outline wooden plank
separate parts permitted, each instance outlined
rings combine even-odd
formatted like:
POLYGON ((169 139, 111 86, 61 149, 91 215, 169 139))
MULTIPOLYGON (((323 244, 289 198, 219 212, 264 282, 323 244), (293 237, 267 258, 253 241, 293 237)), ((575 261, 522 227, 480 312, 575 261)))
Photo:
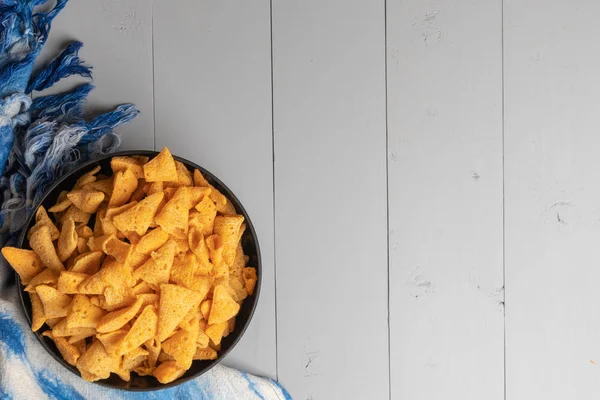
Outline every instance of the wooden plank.
POLYGON ((314 0, 291 2, 274 0, 273 5, 273 60, 274 88, 276 244, 279 378, 295 399, 388 399, 387 277, 386 240, 385 69, 384 2, 361 0, 314 0))
POLYGON ((156 102, 156 145, 158 149, 166 145, 176 154, 197 162, 221 178, 237 195, 249 213, 258 232, 263 260, 263 283, 259 305, 251 325, 238 345, 226 360, 226 364, 241 368, 249 372, 276 377, 276 367, 273 226, 273 181, 271 107, 270 24, 270 6, 268 0, 249 2, 240 0, 234 1, 156 0, 154 7, 155 96, 156 102))
POLYGON ((449 1, 389 0, 387 4, 389 181, 391 388, 392 399, 503 399, 503 253, 502 234, 502 90, 501 11, 500 2, 480 1, 449 1))
MULTIPOLYGON (((56 56, 69 41, 78 40, 85 44, 79 54, 88 64, 93 66, 93 83, 96 87, 90 95, 84 109, 91 116, 109 110, 122 103, 134 103, 142 113, 132 121, 116 130, 122 134, 122 149, 153 149, 154 143, 153 86, 152 81, 152 9, 145 0, 77 0, 70 2, 54 21, 48 41, 41 55, 41 61, 56 56)), ((73 77, 58 84, 46 93, 56 92, 83 82, 83 79, 73 77)))
POLYGON ((525 2, 505 0, 505 45, 506 257, 507 308, 506 313, 506 341, 507 399, 564 399, 597 398, 600 394, 599 367, 593 363, 600 362, 600 320, 597 316, 600 293, 596 287, 600 277, 600 247, 600 160, 598 156, 600 115, 597 111, 600 106, 600 54, 597 50, 600 34, 595 28, 600 10, 600 3, 580 0, 567 2, 534 0, 525 2))

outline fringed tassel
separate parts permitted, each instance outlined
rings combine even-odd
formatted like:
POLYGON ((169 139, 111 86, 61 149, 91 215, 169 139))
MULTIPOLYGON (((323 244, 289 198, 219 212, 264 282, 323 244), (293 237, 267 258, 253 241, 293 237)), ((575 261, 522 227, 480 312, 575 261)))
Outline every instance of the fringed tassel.
POLYGON ((30 79, 34 61, 39 54, 47 39, 52 21, 64 7, 68 0, 58 0, 52 10, 48 12, 33 14, 33 7, 45 3, 45 0, 17 0, 4 5, 0 22, 3 32, 0 38, 3 42, 0 65, 0 97, 15 93, 24 92, 30 79))
POLYGON ((49 185, 71 168, 80 159, 80 155, 77 145, 86 133, 85 127, 77 126, 62 125, 53 133, 53 141, 41 160, 32 171, 27 180, 27 197, 33 204, 37 204, 49 185))
POLYGON ((86 136, 82 138, 81 145, 85 145, 96 141, 119 126, 130 121, 140 113, 133 104, 124 104, 119 106, 114 110, 103 114, 90 121, 87 125, 89 132, 86 136))
POLYGON ((56 127, 56 123, 51 121, 36 121, 36 123, 32 124, 27 131, 25 138, 24 148, 25 150, 23 157, 25 165, 29 170, 33 170, 41 161, 53 142, 54 131, 56 127))
MULTIPOLYGON (((57 0, 55 6, 48 12, 35 13, 31 19, 37 33, 36 38, 36 47, 33 48, 36 58, 47 39, 51 26, 52 21, 67 4, 68 0, 57 0)), ((46 3, 47 0, 33 0, 34 5, 30 8, 46 3)))
POLYGON ((93 84, 85 83, 68 92, 40 97, 35 98, 32 103, 30 110, 32 119, 44 118, 51 119, 58 122, 69 122, 77 120, 81 118, 83 104, 89 94, 94 87, 93 84))
POLYGON ((43 4, 46 0, 18 0, 8 1, 4 0, 1 4, 0 13, 0 153, 0 175, 4 173, 8 156, 14 142, 14 132, 18 127, 29 123, 28 110, 32 100, 23 94, 31 75, 34 61, 46 41, 52 20, 66 4, 67 0, 58 0, 50 12, 33 14, 34 7, 43 4))
POLYGON ((15 139, 15 130, 22 126, 27 125, 30 121, 28 110, 31 104, 31 99, 26 95, 17 93, 9 96, 4 99, 0 99, 0 151, 0 176, 4 173, 10 150, 13 146, 15 139))
POLYGON ((40 71, 35 74, 27 86, 26 93, 30 94, 33 90, 40 91, 46 89, 61 79, 73 75, 79 75, 87 78, 91 78, 91 67, 83 65, 83 61, 79 58, 78 53, 83 44, 77 41, 68 45, 66 49, 54 60, 40 71))

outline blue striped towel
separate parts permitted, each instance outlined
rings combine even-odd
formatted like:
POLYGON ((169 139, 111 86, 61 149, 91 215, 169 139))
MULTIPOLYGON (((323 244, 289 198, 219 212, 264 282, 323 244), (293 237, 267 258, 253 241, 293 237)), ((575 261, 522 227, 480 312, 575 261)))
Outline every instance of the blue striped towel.
MULTIPOLYGON (((125 104, 90 121, 83 119, 82 105, 93 86, 87 82, 68 92, 32 98, 30 93, 48 88, 61 79, 73 74, 91 78, 91 67, 85 66, 77 54, 83 43, 72 42, 56 59, 38 71, 33 71, 33 63, 47 39, 52 19, 66 6, 67 0, 57 0, 55 5, 49 12, 36 12, 36 8, 47 0, 0 0, 0 246, 14 245, 28 215, 50 184, 81 162, 115 150, 121 141, 112 129, 133 119, 139 113, 133 105, 125 104)), ((12 270, 0 255, 0 400, 21 399, 237 399, 287 400, 291 398, 277 382, 218 365, 198 378, 172 388, 151 392, 129 392, 108 388, 85 381, 66 370, 43 349, 32 333, 22 311, 12 270)))

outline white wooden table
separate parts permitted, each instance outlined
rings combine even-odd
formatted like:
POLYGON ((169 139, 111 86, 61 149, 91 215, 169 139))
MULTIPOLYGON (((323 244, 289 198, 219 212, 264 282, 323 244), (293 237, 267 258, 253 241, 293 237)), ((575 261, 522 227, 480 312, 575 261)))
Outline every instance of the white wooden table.
POLYGON ((490 399, 596 399, 600 391, 600 318, 600 70, 600 2, 589 0, 253 0, 73 0, 55 21, 46 56, 73 38, 84 41, 83 58, 93 65, 96 86, 87 109, 98 111, 122 102, 135 102, 143 114, 122 130, 125 149, 159 149, 166 145, 175 153, 201 164, 224 180, 242 200, 256 224, 264 257, 263 292, 252 326, 225 364, 281 380, 295 399, 490 399))

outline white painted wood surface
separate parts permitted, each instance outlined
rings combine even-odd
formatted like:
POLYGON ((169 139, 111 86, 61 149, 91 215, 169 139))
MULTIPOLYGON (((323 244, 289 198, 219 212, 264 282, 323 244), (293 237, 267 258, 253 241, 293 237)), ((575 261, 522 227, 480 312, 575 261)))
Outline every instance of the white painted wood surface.
POLYGON ((390 0, 387 4, 389 163, 391 384, 392 397, 396 399, 475 399, 502 400, 504 395, 503 362, 502 163, 501 2, 479 1, 450 1, 390 0))
POLYGON ((278 368, 280 380, 296 399, 382 399, 388 397, 387 261, 385 99, 384 2, 368 0, 315 0, 292 2, 275 0, 273 4, 273 68, 275 148, 275 210, 278 334, 278 368))
POLYGON ((598 315, 600 270, 600 159, 599 155, 600 99, 600 34, 596 28, 600 3, 589 1, 529 1, 505 0, 505 121, 506 215, 506 337, 507 399, 594 399, 600 396, 600 369, 592 363, 600 361, 600 319, 598 315))
MULTIPOLYGON (((264 258, 263 292, 259 308, 249 331, 225 363, 255 373, 279 379, 295 399, 471 399, 510 400, 595 398, 600 392, 600 321, 596 314, 600 227, 600 159, 597 154, 600 96, 600 35, 595 28, 600 5, 591 1, 307 0, 303 1, 133 0, 72 0, 55 22, 43 59, 74 38, 86 43, 80 55, 94 65, 95 89, 87 108, 92 114, 123 102, 135 102, 143 114, 121 130, 125 148, 171 148, 173 152, 196 161, 221 177, 242 200, 257 227, 264 258)), ((81 82, 73 78, 61 87, 81 82)))

